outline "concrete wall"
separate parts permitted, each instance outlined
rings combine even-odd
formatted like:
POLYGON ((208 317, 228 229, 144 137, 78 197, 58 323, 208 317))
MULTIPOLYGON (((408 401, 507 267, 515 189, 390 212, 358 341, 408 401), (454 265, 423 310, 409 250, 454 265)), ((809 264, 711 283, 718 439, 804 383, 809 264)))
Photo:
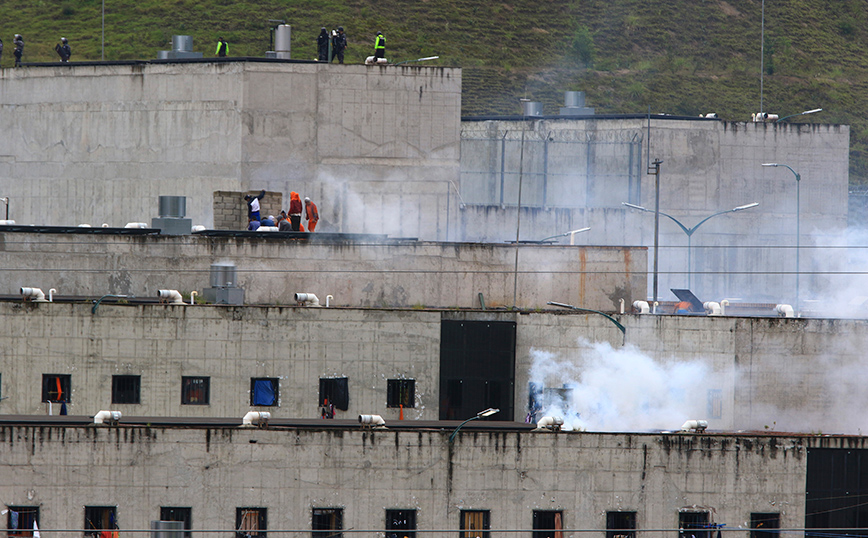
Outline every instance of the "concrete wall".
POLYGON ((319 243, 317 233, 310 242, 278 238, 240 237, 87 235, 0 233, 0 289, 15 295, 20 287, 54 288, 62 295, 101 296, 106 293, 154 297, 157 289, 199 290, 210 286, 210 264, 230 262, 238 267, 238 286, 244 289, 247 304, 294 304, 295 292, 316 293, 324 305, 327 294, 333 295, 335 305, 389 307, 427 306, 446 307, 480 307, 478 293, 482 293, 487 306, 513 306, 536 309, 553 300, 605 311, 616 311, 622 298, 627 305, 644 296, 645 248, 575 247, 520 245, 517 288, 516 283, 515 247, 504 244, 433 243, 410 241, 385 241, 369 238, 348 238, 332 243, 319 243))
POLYGON ((344 232, 363 232, 434 238, 445 237, 449 190, 458 177, 460 94, 460 69, 402 66, 324 65, 311 62, 237 62, 100 64, 30 67, 0 72, 0 130, 10 134, 0 156, 0 194, 11 197, 10 217, 20 224, 76 225, 80 223, 123 225, 128 222, 148 222, 157 215, 158 195, 187 196, 188 217, 196 224, 213 227, 212 194, 216 191, 244 192, 265 189, 288 195, 292 189, 317 202, 322 219, 344 232))
MULTIPOLYGON (((688 236, 669 218, 660 218, 659 298, 674 300, 669 288, 691 288, 703 301, 737 297, 757 302, 795 302, 795 276, 781 277, 795 271, 796 178, 788 169, 761 167, 762 162, 786 163, 800 174, 802 270, 802 299, 823 297, 840 285, 829 277, 809 275, 831 251, 811 248, 815 244, 827 244, 847 226, 849 127, 840 125, 746 123, 652 117, 649 131, 647 118, 640 117, 621 119, 543 119, 526 121, 462 121, 462 195, 465 201, 484 198, 479 189, 491 189, 489 176, 467 173, 467 169, 491 164, 499 172, 499 154, 492 157, 493 148, 473 141, 505 137, 511 143, 506 164, 507 187, 517 182, 517 160, 522 137, 528 147, 523 170, 522 239, 537 239, 588 226, 592 231, 574 237, 579 244, 599 245, 654 244, 654 214, 620 207, 621 200, 654 209, 655 177, 646 173, 646 160, 662 159, 660 178, 660 210, 673 216, 689 229, 713 213, 758 201, 758 208, 722 215, 707 222, 691 236, 692 256, 688 269, 688 236), (543 172, 541 143, 545 139, 550 147, 573 145, 572 152, 561 149, 562 157, 550 158, 547 202, 541 205, 533 193, 542 191, 543 172), (624 197, 619 201, 592 202, 588 185, 592 173, 601 185, 609 181, 624 197), (637 192, 628 191, 626 173, 638 171, 641 183, 637 192), (556 167, 564 158, 576 161, 571 176, 556 167), (641 141, 641 157, 636 159, 634 141, 641 141)), ((459 240, 490 241, 515 240, 517 187, 506 189, 505 207, 468 202, 459 213, 459 240)))
POLYGON ((548 388, 575 387, 576 395, 601 395, 560 410, 580 412, 599 431, 674 429, 690 418, 708 419, 711 429, 852 432, 868 429, 858 410, 867 405, 862 364, 867 334, 865 321, 632 315, 616 316, 626 328, 626 339, 610 320, 598 315, 548 312, 382 310, 141 305, 133 306, 103 304, 93 313, 91 304, 0 303, 0 322, 6 329, 0 336, 0 414, 48 414, 48 405, 41 402, 42 374, 71 375, 70 414, 91 415, 111 404, 111 375, 142 375, 142 403, 120 406, 125 414, 136 416, 240 417, 250 409, 250 377, 280 377, 280 406, 268 409, 278 418, 318 418, 318 378, 349 377, 350 406, 340 417, 377 413, 394 420, 400 411, 386 407, 386 379, 416 379, 416 408, 405 410, 406 419, 437 419, 439 411, 440 331, 441 319, 516 321, 515 416, 520 421, 527 411, 528 383, 532 380, 548 388), (180 405, 181 376, 211 376, 210 406, 180 405), (613 408, 609 415, 601 412, 598 403, 623 393, 646 397, 648 404, 613 408), (719 417, 710 415, 708 391, 719 391, 719 417), (692 376, 673 380, 681 369, 692 376))
MULTIPOLYGON (((236 507, 267 507, 269 530, 310 530, 312 508, 343 508, 343 529, 363 530, 384 529, 385 509, 416 509, 418 530, 438 530, 433 536, 456 535, 461 509, 489 510, 492 531, 521 530, 526 537, 533 526, 533 510, 562 510, 564 529, 600 529, 592 536, 603 536, 607 511, 636 511, 639 537, 662 536, 642 529, 670 529, 664 536, 676 536, 680 510, 708 510, 712 521, 733 530, 750 520, 750 512, 779 512, 781 528, 801 528, 804 523, 806 453, 810 446, 865 449, 865 438, 840 438, 634 434, 559 434, 462 431, 452 446, 448 441, 449 431, 359 431, 357 427, 331 431, 314 428, 274 428, 270 429, 138 427, 76 427, 3 425, 0 436, 5 456, 0 461, 0 498, 9 505, 40 506, 40 529, 78 529, 84 521, 84 506, 116 506, 122 536, 125 529, 147 529, 150 520, 158 519, 160 506, 192 507, 193 530, 234 530, 236 507)), ((586 536, 569 530, 564 537, 586 536)))

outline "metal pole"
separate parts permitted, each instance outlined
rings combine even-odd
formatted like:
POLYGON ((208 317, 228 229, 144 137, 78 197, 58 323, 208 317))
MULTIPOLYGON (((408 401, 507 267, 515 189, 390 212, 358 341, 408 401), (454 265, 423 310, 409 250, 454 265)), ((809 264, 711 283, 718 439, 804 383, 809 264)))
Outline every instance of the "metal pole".
POLYGON ((692 289, 691 284, 692 286, 692 281, 691 258, 692 246, 691 242, 692 238, 692 234, 688 234, 688 289, 692 289))
POLYGON ((763 111, 763 88, 764 66, 764 0, 762 2, 761 29, 761 90, 760 109, 760 113, 764 112, 763 111))
POLYGON ((101 60, 104 61, 105 59, 104 48, 105 50, 105 0, 102 0, 102 35, 101 60))
POLYGON ((799 312, 800 292, 800 175, 794 171, 797 183, 797 221, 796 244, 796 292, 795 309, 797 316, 799 312))
POLYGON ((517 216, 516 246, 515 253, 514 286, 513 310, 515 309, 517 300, 517 278, 518 272, 519 250, 520 224, 521 196, 522 192, 523 166, 523 160, 524 140, 525 128, 522 129, 520 154, 519 173, 519 186, 518 193, 517 216))
POLYGON ((659 187, 660 183, 659 178, 659 163, 655 162, 655 222, 654 231, 655 235, 654 242, 653 273, 653 295, 654 313, 656 313, 656 305, 658 301, 658 272, 659 250, 659 187))

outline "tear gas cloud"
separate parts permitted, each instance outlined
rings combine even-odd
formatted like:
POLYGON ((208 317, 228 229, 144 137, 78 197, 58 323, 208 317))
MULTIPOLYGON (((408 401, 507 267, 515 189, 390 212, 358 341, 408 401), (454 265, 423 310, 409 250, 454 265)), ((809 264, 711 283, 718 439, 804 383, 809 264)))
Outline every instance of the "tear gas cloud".
POLYGON ((547 351, 531 350, 533 359, 529 381, 542 390, 540 411, 536 416, 559 416, 564 418, 564 429, 583 429, 597 431, 639 431, 678 428, 686 419, 703 418, 706 414, 708 381, 711 377, 710 368, 700 361, 656 361, 633 346, 614 349, 607 343, 593 343, 579 341, 579 351, 582 357, 579 361, 558 357, 547 351))
POLYGON ((604 342, 595 344, 580 339, 574 356, 560 356, 546 350, 532 349, 529 381, 536 404, 534 422, 544 416, 558 416, 564 419, 564 429, 598 431, 632 431, 677 430, 687 419, 707 419, 711 429, 861 434, 868 430, 868 417, 861 412, 868 404, 868 393, 862 389, 868 384, 868 373, 861 363, 863 338, 844 339, 839 335, 829 335, 825 355, 807 358, 767 352, 758 354, 749 367, 739 370, 733 359, 730 367, 712 367, 711 358, 701 356, 688 360, 672 358, 655 359, 631 344, 617 349, 604 342), (714 410, 720 410, 719 419, 709 415, 714 410))

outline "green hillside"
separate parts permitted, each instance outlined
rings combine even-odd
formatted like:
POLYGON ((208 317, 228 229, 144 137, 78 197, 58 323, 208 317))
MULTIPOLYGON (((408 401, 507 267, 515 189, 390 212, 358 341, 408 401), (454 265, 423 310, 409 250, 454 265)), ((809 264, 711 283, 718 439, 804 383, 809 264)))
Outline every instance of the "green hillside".
MULTIPOLYGON (((548 113, 562 106, 563 90, 585 90, 587 103, 601 113, 662 113, 696 115, 715 111, 723 119, 744 121, 760 109, 761 0, 550 0, 546 2, 446 0, 351 0, 245 1, 225 0, 105 0, 105 60, 154 59, 159 50, 170 50, 172 34, 192 35, 195 49, 212 56, 218 35, 229 40, 231 56, 262 56, 270 47, 270 20, 283 20, 292 25, 292 56, 297 59, 313 59, 318 28, 344 26, 350 39, 346 62, 358 63, 372 53, 374 33, 382 30, 388 39, 387 57, 394 62, 435 55, 441 59, 427 64, 464 67, 463 114, 518 114, 520 97, 544 102, 548 113)), ((868 92, 868 27, 868 0, 765 0, 765 65, 763 109, 783 116, 822 107, 823 113, 789 120, 851 125, 851 184, 868 184, 868 92)), ((12 36, 19 32, 26 38, 25 62, 51 61, 56 57, 53 47, 62 35, 70 40, 74 61, 101 59, 102 0, 31 0, 27 2, 0 1, 4 16, 0 33, 5 43, 2 66, 12 66, 12 36)))

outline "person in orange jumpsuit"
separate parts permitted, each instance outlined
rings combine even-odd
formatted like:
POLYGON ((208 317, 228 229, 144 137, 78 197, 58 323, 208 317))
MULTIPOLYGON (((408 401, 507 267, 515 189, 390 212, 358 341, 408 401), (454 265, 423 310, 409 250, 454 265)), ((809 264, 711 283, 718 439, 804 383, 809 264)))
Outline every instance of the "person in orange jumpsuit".
POLYGON ((306 219, 308 222, 308 232, 314 232, 317 223, 319 219, 318 213, 318 209, 315 203, 310 200, 307 196, 304 200, 305 208, 306 219))
POLYGON ((297 192, 292 191, 290 194, 290 201, 288 214, 291 225, 291 230, 296 232, 300 231, 301 218, 302 214, 302 206, 300 198, 297 192))

